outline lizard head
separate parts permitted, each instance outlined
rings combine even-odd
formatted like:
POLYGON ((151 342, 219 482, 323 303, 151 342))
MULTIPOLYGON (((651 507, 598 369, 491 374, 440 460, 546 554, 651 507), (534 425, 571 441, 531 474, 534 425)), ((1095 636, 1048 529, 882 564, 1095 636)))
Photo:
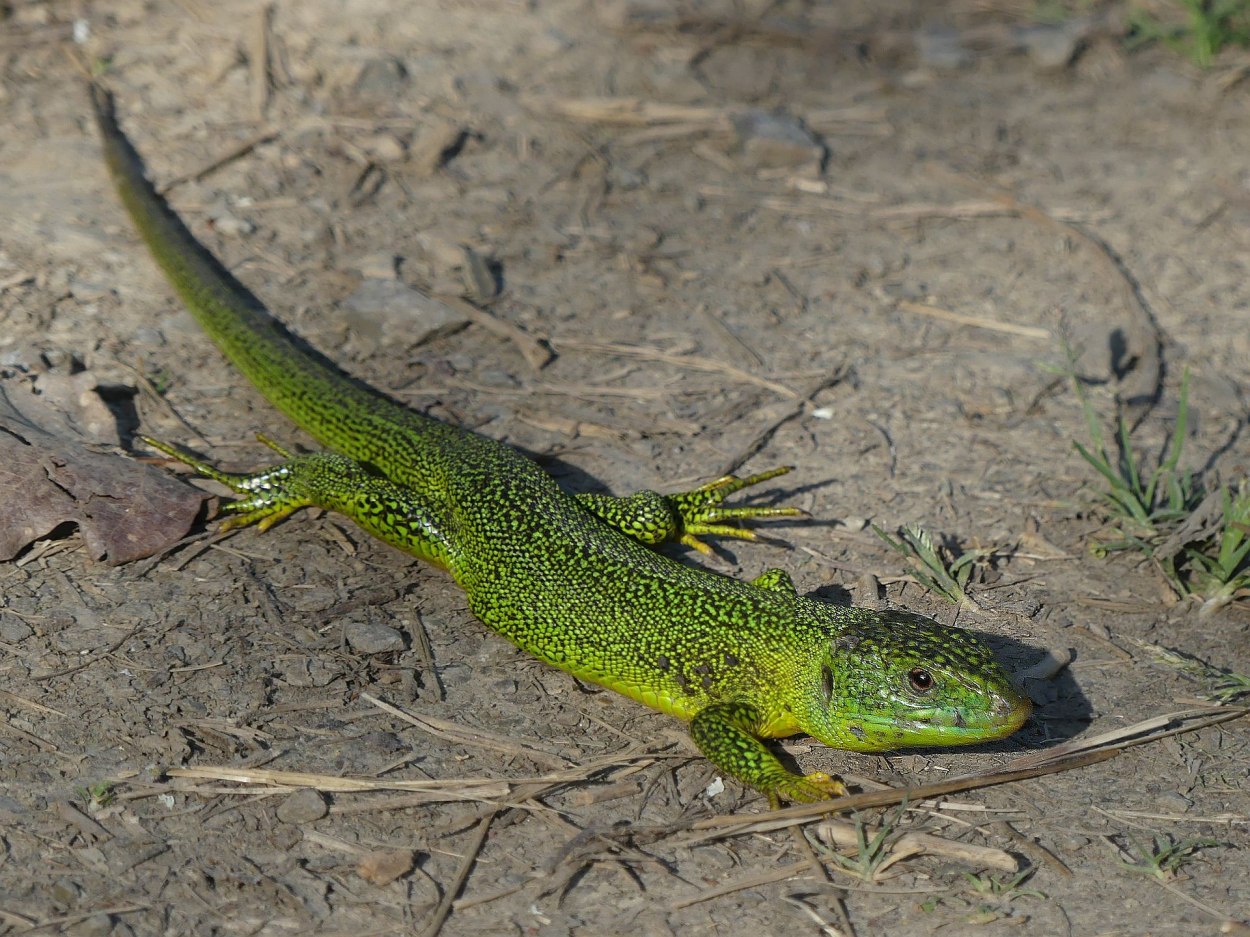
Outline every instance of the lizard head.
POLYGON ((810 688, 802 704, 806 713, 795 712, 802 729, 830 746, 857 751, 881 751, 904 747, 971 744, 1004 737, 1016 731, 1030 717, 1031 703, 1017 691, 989 648, 969 631, 944 625, 908 612, 840 608, 837 628, 821 654, 816 654, 804 684, 810 688))

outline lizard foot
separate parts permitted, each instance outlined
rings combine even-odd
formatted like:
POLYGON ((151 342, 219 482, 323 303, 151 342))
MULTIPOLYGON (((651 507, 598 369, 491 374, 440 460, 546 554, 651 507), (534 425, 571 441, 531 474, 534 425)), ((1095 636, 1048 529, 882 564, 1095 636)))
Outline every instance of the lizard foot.
POLYGON ((701 540, 701 536, 727 537, 745 540, 756 540, 757 536, 752 530, 722 522, 732 520, 803 516, 807 513, 796 507, 723 506, 723 502, 729 496, 741 490, 790 472, 793 466, 782 466, 744 478, 733 475, 722 476, 691 491, 668 495, 667 499, 675 509, 681 521, 681 534, 679 542, 705 554, 711 553, 711 549, 701 540))
POLYGON ((293 479, 291 470, 300 460, 314 457, 297 457, 266 436, 261 435, 257 438, 288 460, 255 473, 228 473, 168 443, 145 436, 140 437, 144 442, 168 456, 193 468, 198 475, 213 479, 245 498, 222 504, 218 513, 229 515, 218 528, 222 532, 255 524, 263 532, 298 509, 314 505, 315 501, 303 494, 293 479))
POLYGON ((782 800, 794 803, 812 803, 845 796, 849 793, 841 778, 817 771, 802 775, 795 774, 770 789, 767 793, 770 804, 774 809, 779 807, 782 800))

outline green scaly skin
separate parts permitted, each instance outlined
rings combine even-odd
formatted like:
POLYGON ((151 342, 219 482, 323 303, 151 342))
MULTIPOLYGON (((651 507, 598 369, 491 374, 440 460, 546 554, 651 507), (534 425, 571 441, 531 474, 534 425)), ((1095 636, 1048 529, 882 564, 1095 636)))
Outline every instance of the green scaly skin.
POLYGON ((445 569, 465 591, 472 613, 495 631, 545 662, 688 722, 697 747, 723 772, 761 790, 772 801, 813 801, 846 792, 840 781, 818 771, 804 776, 787 770, 760 739, 806 733, 833 747, 861 751, 982 742, 1011 734, 1031 711, 987 648, 971 634, 906 612, 837 607, 801 596, 781 569, 744 582, 676 562, 650 548, 668 540, 703 548, 699 535, 753 537, 750 532, 724 521, 798 514, 794 509, 722 506, 725 496, 788 470, 719 480, 692 492, 665 496, 647 490, 626 498, 568 494, 538 466, 506 445, 410 411, 351 379, 291 338, 257 299, 202 248, 145 179, 141 161, 115 122, 110 96, 91 87, 106 158, 121 198, 156 260, 203 329, 272 403, 332 451, 290 457, 272 468, 250 475, 230 475, 163 445, 159 447, 238 491, 227 525, 268 524, 311 504, 340 512, 385 541, 445 569))

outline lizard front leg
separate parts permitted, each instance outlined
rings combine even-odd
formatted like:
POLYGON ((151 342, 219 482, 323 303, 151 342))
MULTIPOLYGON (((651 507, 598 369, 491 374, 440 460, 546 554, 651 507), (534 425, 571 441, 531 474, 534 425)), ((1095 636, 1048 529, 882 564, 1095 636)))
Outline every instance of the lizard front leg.
POLYGON ((845 795, 847 791, 841 779, 819 771, 803 775, 789 771, 763 743, 757 733, 763 721, 759 712, 754 706, 741 702, 711 704, 694 716, 690 724, 692 737, 702 753, 724 773, 745 783, 765 794, 774 809, 783 801, 806 803, 845 795))

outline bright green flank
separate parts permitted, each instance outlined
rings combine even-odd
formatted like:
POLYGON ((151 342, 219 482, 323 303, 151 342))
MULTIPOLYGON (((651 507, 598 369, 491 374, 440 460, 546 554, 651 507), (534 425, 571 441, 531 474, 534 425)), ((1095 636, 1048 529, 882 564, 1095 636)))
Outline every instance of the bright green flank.
POLYGON ((761 740, 806 733, 833 747, 861 751, 973 743, 1009 735, 1027 719, 1030 709, 986 647, 972 635, 912 614, 834 606, 801 596, 781 569, 744 582, 671 560, 654 549, 669 540, 704 549, 700 536, 753 536, 737 520, 798 514, 794 509, 725 506, 726 496, 786 471, 781 469, 744 479, 725 477, 686 494, 664 495, 646 490, 628 497, 569 494, 533 462, 498 442, 413 412, 349 377, 290 337, 254 296, 203 250, 145 179, 141 162, 118 126, 108 94, 92 88, 105 154, 122 200, 152 253, 190 311, 226 355, 270 401, 331 451, 294 456, 253 475, 231 475, 159 445, 237 492, 227 524, 266 526, 304 506, 318 506, 342 513, 374 536, 448 571, 465 593, 472 612, 487 626, 545 662, 688 722, 695 744, 717 768, 766 794, 772 802, 817 800, 845 793, 840 780, 820 772, 801 775, 788 770, 761 740))

